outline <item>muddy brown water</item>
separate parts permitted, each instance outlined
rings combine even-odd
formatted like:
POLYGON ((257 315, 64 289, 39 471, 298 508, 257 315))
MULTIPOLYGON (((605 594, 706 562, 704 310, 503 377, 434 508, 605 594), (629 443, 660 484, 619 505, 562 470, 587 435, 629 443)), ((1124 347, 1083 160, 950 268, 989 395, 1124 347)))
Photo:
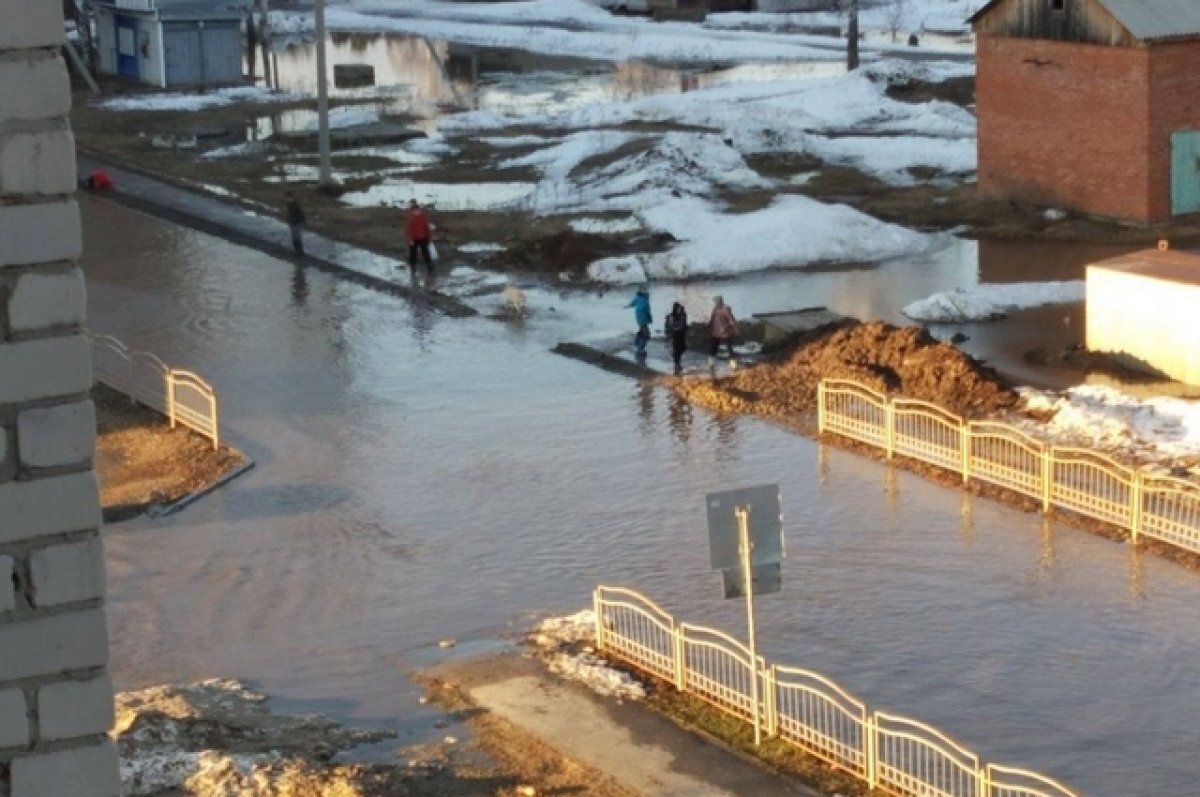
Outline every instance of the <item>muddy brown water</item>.
MULTIPOLYGON (((83 198, 91 327, 205 375, 218 386, 226 435, 259 467, 175 517, 116 524, 106 530, 113 674, 119 689, 213 676, 250 678, 283 705, 399 729, 402 743, 443 736, 405 673, 439 658, 438 640, 458 639, 457 651, 490 648, 539 616, 585 608, 597 582, 641 588, 681 618, 743 635, 743 606, 720 600, 720 577, 709 570, 701 498, 706 491, 766 482, 781 484, 788 539, 783 593, 760 600, 760 641, 766 656, 828 674, 873 706, 934 723, 990 760, 1033 767, 1093 795, 1186 794, 1194 783, 1193 727, 1200 704, 1198 574, 1113 543, 947 489, 751 419, 722 420, 680 403, 661 390, 547 353, 546 341, 570 325, 602 327, 610 309, 587 316, 583 304, 620 306, 617 296, 558 298, 562 311, 516 327, 481 319, 455 320, 91 198, 83 198)), ((866 312, 917 273, 883 271, 814 274, 799 292, 866 312)), ((741 302, 762 289, 737 285, 741 302)), ((946 283, 931 276, 913 292, 946 283)))

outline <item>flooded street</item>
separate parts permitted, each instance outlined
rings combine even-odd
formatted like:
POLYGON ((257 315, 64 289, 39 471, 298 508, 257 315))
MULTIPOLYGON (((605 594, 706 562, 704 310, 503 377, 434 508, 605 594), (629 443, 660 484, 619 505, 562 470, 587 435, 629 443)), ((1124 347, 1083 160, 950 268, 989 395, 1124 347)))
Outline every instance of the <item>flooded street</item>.
MULTIPOLYGON (((583 609, 595 583, 633 585, 680 617, 744 636, 742 604, 720 600, 720 576, 709 571, 701 497, 708 491, 764 482, 781 484, 787 540, 783 593, 760 601, 760 648, 771 658, 824 672, 873 705, 933 723, 991 760, 1034 768, 1096 797, 1188 793, 1194 781, 1193 725, 1200 703, 1199 575, 1163 560, 960 493, 754 420, 716 420, 661 391, 546 352, 558 339, 625 328, 624 296, 531 290, 536 317, 521 327, 481 318, 458 320, 83 196, 90 327, 206 376, 219 390, 225 436, 258 464, 253 471, 173 517, 132 521, 106 529, 112 668, 118 689, 219 675, 251 679, 283 704, 397 728, 404 744, 436 732, 406 673, 444 655, 437 642, 456 638, 459 652, 499 645, 535 617, 583 609)), ((895 318, 903 299, 983 277, 985 260, 952 252, 961 268, 896 264, 871 270, 757 277, 689 286, 683 293, 723 290, 735 306, 759 311, 825 303, 842 312, 895 318)))

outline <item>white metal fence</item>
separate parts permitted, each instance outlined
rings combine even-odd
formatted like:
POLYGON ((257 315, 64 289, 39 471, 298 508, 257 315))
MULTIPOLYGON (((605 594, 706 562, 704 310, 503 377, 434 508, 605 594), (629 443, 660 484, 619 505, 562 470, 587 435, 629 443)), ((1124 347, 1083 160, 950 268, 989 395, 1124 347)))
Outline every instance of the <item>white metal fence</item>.
POLYGON ((867 705, 818 672, 752 661, 745 645, 717 630, 676 622, 673 617, 637 591, 600 585, 594 592, 595 630, 598 649, 707 702, 722 711, 751 723, 758 718, 769 737, 773 736, 865 781, 869 787, 901 797, 1080 797, 1076 792, 1053 780, 1024 769, 982 763, 977 755, 934 728, 909 718, 868 709, 867 705), (755 678, 760 699, 753 700, 755 678))
POLYGON ((1144 536, 1200 554, 1200 484, 1151 474, 1121 464, 1100 453, 1080 448, 1054 446, 1038 440, 1009 425, 988 421, 967 421, 934 404, 903 398, 891 398, 850 380, 823 380, 818 388, 819 431, 834 433, 883 449, 889 458, 899 454, 961 474, 964 484, 972 479, 993 484, 1039 500, 1045 512, 1057 507, 1109 523, 1129 531, 1132 543, 1144 536))
POLYGON ((96 380, 129 396, 133 402, 155 409, 169 419, 172 428, 181 424, 210 439, 215 451, 219 446, 218 405, 214 388, 195 373, 170 368, 153 354, 130 350, 120 341, 110 336, 89 333, 93 357, 96 380))

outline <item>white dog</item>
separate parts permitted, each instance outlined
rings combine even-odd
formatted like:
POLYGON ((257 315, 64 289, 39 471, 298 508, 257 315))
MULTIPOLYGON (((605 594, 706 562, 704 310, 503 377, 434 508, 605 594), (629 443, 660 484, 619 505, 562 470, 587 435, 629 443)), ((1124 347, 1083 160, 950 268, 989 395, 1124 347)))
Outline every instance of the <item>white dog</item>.
POLYGON ((511 314, 522 316, 526 314, 526 297, 523 290, 510 284, 502 293, 502 299, 505 310, 511 314))

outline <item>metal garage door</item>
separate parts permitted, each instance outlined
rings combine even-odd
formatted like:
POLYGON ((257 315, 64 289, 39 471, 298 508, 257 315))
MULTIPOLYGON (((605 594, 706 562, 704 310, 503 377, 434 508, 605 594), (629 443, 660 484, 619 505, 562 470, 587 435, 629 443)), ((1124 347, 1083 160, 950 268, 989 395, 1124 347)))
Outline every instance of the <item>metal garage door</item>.
POLYGON ((240 45, 241 41, 240 24, 233 21, 207 22, 201 32, 202 49, 203 82, 207 84, 227 84, 240 82, 243 71, 243 57, 240 45))
POLYGON ((195 23, 165 23, 163 27, 166 80, 168 86, 191 85, 202 83, 203 72, 202 65, 203 52, 201 46, 201 32, 195 23))
POLYGON ((167 86, 233 84, 241 81, 243 72, 240 27, 238 21, 186 22, 164 22, 163 27, 167 86))

